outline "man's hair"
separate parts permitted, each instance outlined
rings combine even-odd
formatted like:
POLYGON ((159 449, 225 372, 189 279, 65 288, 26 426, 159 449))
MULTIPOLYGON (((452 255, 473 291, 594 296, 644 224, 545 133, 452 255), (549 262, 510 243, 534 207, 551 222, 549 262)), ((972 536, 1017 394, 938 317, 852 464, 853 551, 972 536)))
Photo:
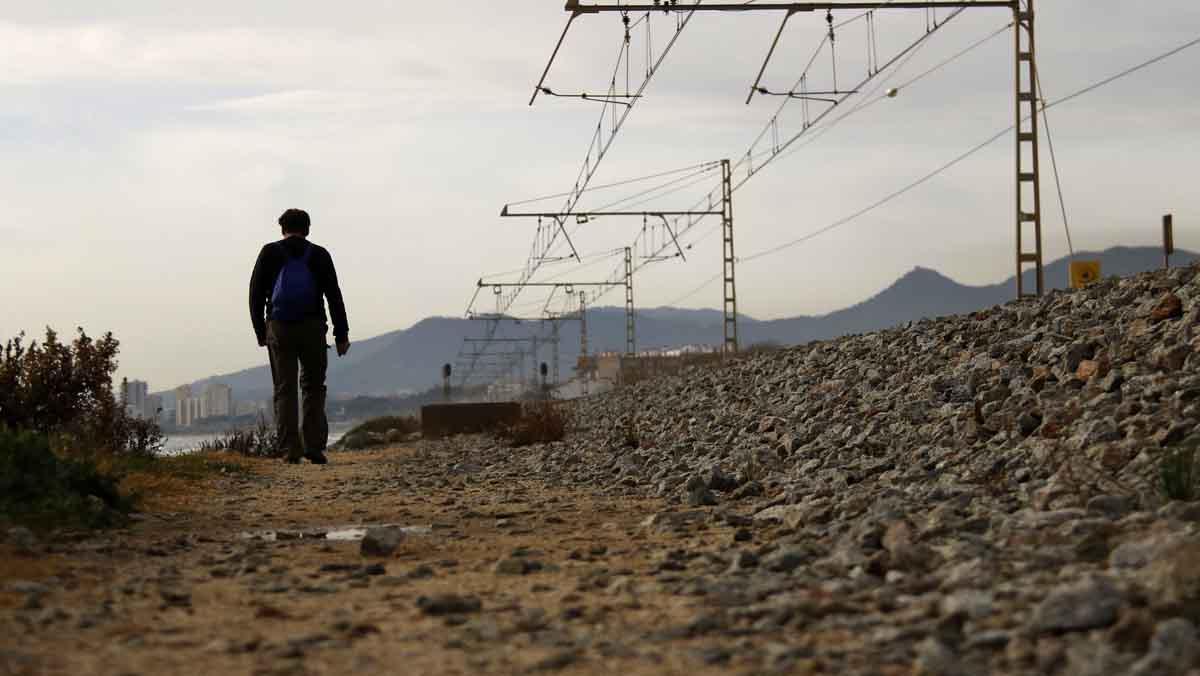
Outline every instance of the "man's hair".
POLYGON ((297 234, 308 235, 310 230, 311 222, 309 214, 304 210, 292 208, 287 210, 279 217, 278 222, 284 234, 297 234))

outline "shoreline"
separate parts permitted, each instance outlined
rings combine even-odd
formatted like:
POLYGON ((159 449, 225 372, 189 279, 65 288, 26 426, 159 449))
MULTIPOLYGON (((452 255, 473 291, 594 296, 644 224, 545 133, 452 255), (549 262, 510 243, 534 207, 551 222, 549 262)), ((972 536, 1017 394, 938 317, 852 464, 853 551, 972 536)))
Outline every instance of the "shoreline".
MULTIPOLYGON (((187 434, 171 433, 164 433, 165 441, 161 455, 166 456, 173 456, 182 455, 196 451, 203 442, 213 440, 230 434, 230 429, 219 432, 203 432, 187 434)), ((332 446, 341 440, 343 436, 355 426, 358 422, 348 423, 331 423, 328 445, 332 446)))

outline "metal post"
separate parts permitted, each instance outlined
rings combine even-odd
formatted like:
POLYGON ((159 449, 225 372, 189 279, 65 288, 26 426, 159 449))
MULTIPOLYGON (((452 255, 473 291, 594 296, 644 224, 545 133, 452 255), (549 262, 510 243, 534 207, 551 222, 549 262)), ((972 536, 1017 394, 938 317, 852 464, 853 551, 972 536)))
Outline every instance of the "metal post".
POLYGON ((552 377, 551 382, 554 388, 559 387, 560 367, 559 363, 560 353, 560 324, 558 319, 554 319, 552 323, 552 341, 553 345, 552 352, 552 370, 551 368, 552 377))
POLYGON ((726 158, 722 163, 722 215, 724 239, 723 252, 723 270, 724 282, 723 286, 724 336, 723 350, 725 354, 736 354, 739 348, 737 318, 737 302, 736 295, 734 235, 733 231, 732 172, 730 161, 726 158))
POLYGON ((582 289, 579 293, 580 301, 580 321, 581 343, 580 349, 581 361, 584 367, 582 375, 582 395, 589 395, 589 383, 591 376, 591 371, 588 353, 588 339, 586 313, 586 296, 582 289))
POLYGON ((625 300, 626 322, 626 355, 632 358, 636 353, 636 346, 633 285, 633 268, 632 247, 626 247, 624 251, 625 259, 625 300))
POLYGON ((540 341, 538 337, 533 336, 530 357, 530 363, 531 371, 533 375, 532 380, 534 388, 541 382, 539 378, 540 341))
POLYGON ((1018 0, 1014 6, 1015 48, 1016 160, 1016 240, 1017 298, 1044 294, 1044 282, 1041 209, 1037 78, 1034 0, 1018 0), (1029 264, 1036 267, 1036 294, 1026 292, 1023 274, 1029 264), (1026 249, 1027 226, 1032 226, 1034 242, 1031 249, 1026 249))
POLYGON ((1173 214, 1168 214, 1163 216, 1163 237, 1164 259, 1164 269, 1170 270, 1170 258, 1174 251, 1173 224, 1173 214))

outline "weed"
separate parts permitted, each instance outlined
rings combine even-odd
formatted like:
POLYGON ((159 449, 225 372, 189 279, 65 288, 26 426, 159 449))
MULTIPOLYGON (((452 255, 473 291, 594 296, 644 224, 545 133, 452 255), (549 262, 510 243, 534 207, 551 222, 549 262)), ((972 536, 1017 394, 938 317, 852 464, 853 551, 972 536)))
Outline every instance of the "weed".
POLYGON ((639 448, 643 445, 639 429, 635 420, 631 417, 626 422, 623 428, 623 447, 628 448, 639 448))
POLYGON ((565 438, 567 426, 567 418, 560 408, 551 402, 543 401, 525 403, 522 407, 521 417, 514 423, 501 429, 500 436, 508 440, 513 447, 520 447, 540 443, 560 441, 565 438))
POLYGON ((260 415, 256 427, 248 430, 234 430, 212 440, 207 440, 201 443, 197 450, 201 453, 225 452, 248 457, 267 458, 278 458, 283 456, 283 450, 278 447, 276 434, 274 430, 267 422, 264 416, 260 415))
POLYGON ((1162 490, 1168 499, 1191 502, 1200 499, 1200 466, 1197 461, 1195 448, 1187 447, 1177 447, 1165 450, 1160 460, 1160 474, 1162 482, 1162 490))
POLYGON ((756 452, 748 449, 744 454, 741 460, 739 473, 745 481, 762 481, 766 479, 768 474, 768 469, 760 460, 756 452))

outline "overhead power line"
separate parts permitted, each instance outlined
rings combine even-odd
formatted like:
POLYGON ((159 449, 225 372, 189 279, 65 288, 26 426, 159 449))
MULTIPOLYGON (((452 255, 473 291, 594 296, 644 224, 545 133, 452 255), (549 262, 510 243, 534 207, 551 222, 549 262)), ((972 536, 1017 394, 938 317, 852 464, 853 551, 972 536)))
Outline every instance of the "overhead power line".
MULTIPOLYGON (((752 142, 750 148, 735 165, 735 169, 744 165, 749 165, 744 176, 733 184, 732 189, 736 191, 774 160, 793 153, 807 143, 796 143, 814 132, 822 132, 826 129, 821 123, 838 108, 837 104, 817 115, 789 139, 783 142, 773 139, 768 149, 755 154, 754 148, 767 139, 769 133, 777 127, 777 122, 785 109, 798 99, 787 98, 780 105, 766 126, 752 142)), ((891 72, 870 91, 872 95, 897 73, 928 44, 929 38, 962 13, 963 9, 958 9, 938 23, 927 28, 927 31, 885 63, 881 63, 857 86, 839 95, 838 104, 847 100, 866 85, 876 80, 887 71, 891 72)), ((1005 29, 989 35, 909 81, 910 86, 986 43, 1005 29)), ((805 67, 805 72, 792 88, 800 87, 816 60, 830 40, 826 36, 805 67)), ((682 228, 677 217, 675 225, 679 237, 683 237, 703 221, 703 217, 688 220, 682 228)), ((636 267, 635 272, 639 271, 666 249, 665 245, 636 267)), ((720 229, 719 225, 704 233, 688 246, 698 243, 720 229)), ((619 286, 621 271, 620 266, 612 272, 613 288, 619 286)), ((857 111, 851 110, 829 124, 837 124, 857 111)), ((695 204, 699 205, 712 198, 711 193, 695 204)), ((850 23, 865 16, 864 14, 843 23, 850 23)), ((640 234, 633 244, 636 249, 640 240, 640 234)), ((601 295, 613 289, 606 289, 601 295)))
MULTIPOLYGON (((623 180, 615 182, 587 188, 581 192, 586 193, 630 185, 636 183, 681 173, 689 172, 719 163, 705 162, 675 169, 623 180)), ((558 193, 512 202, 507 205, 511 207, 527 205, 533 203, 566 197, 573 195, 576 191, 566 191, 558 193)))
MULTIPOLYGON (((1016 125, 1010 125, 969 150, 918 179, 870 205, 832 223, 798 238, 739 259, 740 263, 749 263, 787 250, 844 226, 917 188, 983 150, 1008 134, 1016 125)), ((1071 94, 1044 104, 1040 110, 1044 111, 1062 105, 1127 77, 1200 44, 1200 36, 1164 53, 1087 86, 1071 94)), ((681 302, 700 292, 718 278, 714 277, 675 302, 681 302)))

